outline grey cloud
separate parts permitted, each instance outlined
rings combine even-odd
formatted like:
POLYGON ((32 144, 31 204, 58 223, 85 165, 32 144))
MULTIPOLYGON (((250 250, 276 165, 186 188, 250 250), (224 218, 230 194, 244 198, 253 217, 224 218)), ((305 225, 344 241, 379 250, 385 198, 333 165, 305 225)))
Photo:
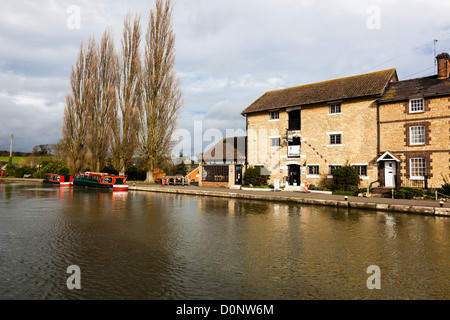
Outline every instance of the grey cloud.
MULTIPOLYGON (((370 1, 260 0, 176 0, 173 25, 177 40, 177 70, 180 74, 185 103, 178 127, 193 130, 194 120, 202 120, 204 128, 216 128, 222 131, 235 128, 245 128, 245 120, 239 113, 266 91, 395 67, 401 79, 412 74, 423 76, 433 72, 433 39, 439 39, 437 53, 450 50, 450 36, 448 18, 450 3, 442 1, 409 1, 406 7, 403 2, 370 1), (381 29, 370 30, 366 25, 369 6, 378 6, 380 10, 381 29)), ((32 149, 32 145, 59 141, 65 97, 68 90, 71 66, 75 63, 81 41, 87 41, 91 35, 99 40, 104 30, 110 26, 119 49, 124 15, 129 12, 141 14, 144 34, 146 30, 149 12, 154 2, 134 0, 125 2, 100 0, 30 1, 3 0, 0 24, 0 138, 0 149, 9 148, 9 133, 17 135, 16 147, 32 149), (81 9, 81 27, 74 30, 67 28, 67 9, 72 4, 81 9), (17 97, 35 98, 37 103, 17 104, 17 97)))
MULTIPOLYGON (((14 134, 14 151, 20 151, 27 152, 31 151, 32 147, 39 144, 52 144, 58 142, 60 134, 62 119, 62 114, 54 109, 50 112, 45 112, 45 107, 28 104, 19 104, 7 98, 0 97, 0 150, 9 150, 9 140, 10 134, 14 134)), ((57 107, 56 109, 62 109, 57 107)))

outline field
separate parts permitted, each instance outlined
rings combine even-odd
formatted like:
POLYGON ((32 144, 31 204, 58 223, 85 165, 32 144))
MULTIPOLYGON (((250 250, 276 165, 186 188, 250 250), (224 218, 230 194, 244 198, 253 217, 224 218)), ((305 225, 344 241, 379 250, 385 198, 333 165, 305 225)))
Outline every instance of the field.
MULTIPOLYGON (((27 157, 13 157, 13 163, 18 164, 23 161, 25 161, 29 158, 27 157)), ((4 162, 8 162, 9 161, 9 157, 0 157, 0 161, 4 162)))

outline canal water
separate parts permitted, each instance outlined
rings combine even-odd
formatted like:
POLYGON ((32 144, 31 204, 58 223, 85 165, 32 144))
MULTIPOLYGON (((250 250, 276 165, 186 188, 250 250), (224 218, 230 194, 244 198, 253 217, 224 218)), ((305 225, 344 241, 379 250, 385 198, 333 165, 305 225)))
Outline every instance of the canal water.
POLYGON ((301 299, 450 299, 450 218, 310 206, 291 205, 269 202, 136 192, 120 193, 102 192, 80 188, 63 189, 32 184, 0 183, 0 299, 203 299, 247 300, 262 299, 288 300, 301 299), (67 285, 74 275, 79 275, 81 289, 70 290, 67 285), (79 273, 67 273, 68 266, 79 266, 79 273), (379 270, 367 273, 369 266, 377 266, 379 270), (373 284, 381 289, 369 289, 373 284))

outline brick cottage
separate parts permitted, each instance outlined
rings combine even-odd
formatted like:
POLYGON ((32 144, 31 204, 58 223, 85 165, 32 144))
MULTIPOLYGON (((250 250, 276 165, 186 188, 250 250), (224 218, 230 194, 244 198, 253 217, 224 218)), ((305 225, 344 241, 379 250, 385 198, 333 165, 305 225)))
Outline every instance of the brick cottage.
POLYGON ((443 184, 443 177, 449 177, 450 169, 449 123, 450 117, 450 56, 445 53, 438 55, 438 75, 399 82, 396 70, 392 69, 267 92, 243 111, 247 124, 247 163, 251 166, 262 166, 272 180, 278 179, 285 185, 298 187, 306 182, 311 185, 328 185, 332 182, 333 172, 336 167, 348 164, 353 165, 359 173, 362 188, 370 185, 383 187, 410 186, 437 188, 443 184))

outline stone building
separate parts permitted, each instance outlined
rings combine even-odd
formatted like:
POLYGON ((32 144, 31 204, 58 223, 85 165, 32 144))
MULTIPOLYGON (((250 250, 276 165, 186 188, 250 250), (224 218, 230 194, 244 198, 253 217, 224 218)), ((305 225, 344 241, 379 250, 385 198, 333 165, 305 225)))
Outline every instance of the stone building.
POLYGON ((427 188, 439 188, 443 183, 444 177, 449 178, 450 170, 450 78, 450 57, 446 52, 437 56, 438 71, 437 75, 391 83, 379 101, 379 125, 380 138, 379 177, 380 185, 386 187, 407 186, 427 188))
POLYGON ((306 182, 310 185, 331 185, 333 172, 336 167, 348 164, 355 166, 360 174, 362 188, 378 180, 379 136, 377 128, 378 106, 377 101, 381 98, 389 84, 398 80, 395 68, 381 71, 267 92, 244 110, 242 114, 247 118, 247 163, 252 166, 263 166, 272 179, 279 179, 281 184, 300 187, 306 182))
POLYGON ((427 188, 439 188, 450 175, 450 57, 446 52, 437 56, 438 73, 433 76, 399 81, 395 68, 387 70, 267 92, 245 109, 242 113, 247 119, 247 165, 264 167, 272 180, 279 179, 284 185, 301 186, 306 182, 310 185, 326 185, 331 183, 334 168, 347 164, 353 165, 359 172, 362 187, 372 186, 389 187, 407 186, 427 188))

